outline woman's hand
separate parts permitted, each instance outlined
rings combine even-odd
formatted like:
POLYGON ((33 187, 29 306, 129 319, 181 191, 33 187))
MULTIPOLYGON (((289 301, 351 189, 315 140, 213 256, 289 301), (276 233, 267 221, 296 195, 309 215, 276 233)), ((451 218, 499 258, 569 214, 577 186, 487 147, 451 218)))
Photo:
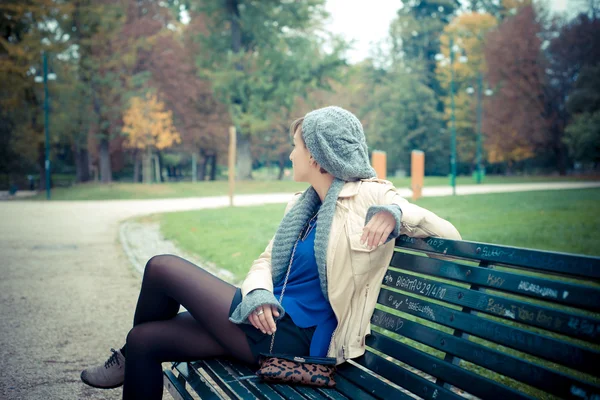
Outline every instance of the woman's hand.
POLYGON ((263 334, 273 334, 276 330, 276 326, 275 322, 274 317, 279 317, 280 314, 277 307, 273 305, 266 304, 256 308, 248 317, 248 319, 254 327, 262 331, 263 334))
POLYGON ((381 245, 385 242, 392 231, 394 230, 396 223, 394 216, 390 213, 386 211, 380 211, 375 214, 363 229, 363 234, 361 238, 361 244, 366 244, 369 249, 372 249, 381 245))

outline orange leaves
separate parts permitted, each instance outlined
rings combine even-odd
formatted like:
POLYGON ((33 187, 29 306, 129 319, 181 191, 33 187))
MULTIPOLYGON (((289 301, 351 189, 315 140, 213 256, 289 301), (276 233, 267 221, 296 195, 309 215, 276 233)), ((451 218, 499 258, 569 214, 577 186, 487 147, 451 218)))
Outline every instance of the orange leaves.
POLYGON ((520 8, 517 14, 504 20, 495 32, 489 35, 486 47, 486 60, 489 66, 487 77, 490 83, 497 90, 493 98, 484 103, 485 116, 483 129, 487 136, 486 148, 493 148, 494 153, 490 152, 491 160, 504 161, 518 161, 529 157, 548 142, 552 116, 546 112, 552 109, 547 89, 546 78, 544 74, 546 63, 541 53, 541 40, 539 35, 542 30, 533 7, 527 6, 520 8))
POLYGON ((164 103, 158 100, 156 96, 152 94, 147 94, 145 98, 137 97, 132 98, 130 106, 123 116, 123 132, 127 135, 126 144, 129 147, 144 149, 150 146, 155 147, 160 150, 181 142, 180 135, 173 126, 172 115, 171 111, 165 109, 164 103))

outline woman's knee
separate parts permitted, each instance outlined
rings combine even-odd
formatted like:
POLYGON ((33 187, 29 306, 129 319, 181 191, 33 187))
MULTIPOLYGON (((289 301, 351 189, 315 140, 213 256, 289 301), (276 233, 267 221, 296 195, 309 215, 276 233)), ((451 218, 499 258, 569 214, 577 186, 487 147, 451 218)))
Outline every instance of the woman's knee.
POLYGON ((149 259, 145 265, 144 274, 144 279, 152 278, 154 277, 158 277, 162 275, 161 271, 167 268, 169 264, 169 260, 177 257, 170 255, 156 255, 149 259))
POLYGON ((132 328, 129 332, 126 338, 126 348, 128 354, 150 354, 155 345, 154 342, 156 338, 156 333, 149 324, 141 324, 132 328))

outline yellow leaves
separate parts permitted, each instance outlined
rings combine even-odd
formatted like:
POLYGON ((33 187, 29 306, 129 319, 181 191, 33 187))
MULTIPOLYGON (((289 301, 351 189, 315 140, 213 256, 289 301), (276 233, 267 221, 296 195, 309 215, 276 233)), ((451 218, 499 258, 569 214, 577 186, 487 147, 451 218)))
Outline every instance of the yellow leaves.
POLYGON ((181 142, 180 135, 173 126, 172 115, 171 111, 165 109, 164 103, 158 100, 155 94, 147 94, 145 98, 137 97, 132 98, 130 106, 123 117, 124 126, 123 131, 127 136, 126 142, 126 146, 140 149, 144 149, 150 146, 155 147, 160 150, 181 142))
POLYGON ((440 38, 440 49, 445 58, 445 62, 438 64, 438 73, 442 75, 442 84, 447 88, 449 84, 450 76, 449 66, 450 54, 449 44, 452 37, 455 48, 453 68, 455 72, 455 76, 458 81, 476 77, 477 73, 485 70, 484 51, 485 37, 488 31, 489 31, 499 24, 495 17, 490 14, 484 13, 466 13, 459 16, 444 28, 444 32, 440 38), (460 56, 466 56, 466 62, 461 62, 460 56))
POLYGON ((493 163, 506 162, 512 162, 524 160, 533 157, 535 154, 531 145, 528 144, 515 130, 505 126, 501 135, 488 135, 484 144, 488 157, 489 162, 493 163))

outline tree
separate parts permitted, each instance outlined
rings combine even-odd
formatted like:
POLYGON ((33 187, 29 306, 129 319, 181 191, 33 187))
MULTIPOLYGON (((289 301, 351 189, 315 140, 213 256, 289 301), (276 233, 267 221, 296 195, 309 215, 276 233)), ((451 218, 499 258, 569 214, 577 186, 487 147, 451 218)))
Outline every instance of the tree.
MULTIPOLYGON (((68 45, 65 24, 71 11, 71 4, 46 0, 18 1, 10 0, 0 3, 0 80, 2 84, 0 91, 0 131, 2 135, 3 150, 0 159, 0 172, 10 173, 38 168, 40 175, 44 173, 44 130, 42 108, 43 97, 41 85, 35 82, 35 76, 42 73, 42 50, 54 55, 64 52, 68 45)), ((45 188, 45 181, 40 179, 40 189, 45 188)), ((50 93, 53 95, 54 85, 50 85, 50 93)), ((61 61, 53 57, 57 66, 61 61)))
MULTIPOLYGON (((533 6, 519 8, 517 15, 505 19, 498 29, 489 34, 485 51, 485 59, 488 66, 488 80, 496 90, 494 97, 485 103, 485 117, 483 124, 486 137, 486 149, 492 162, 506 162, 510 164, 530 157, 542 148, 553 145, 549 131, 556 116, 555 111, 550 107, 552 94, 547 81, 545 73, 547 62, 541 51, 541 39, 539 34, 543 29, 537 20, 533 6)), ((560 169, 564 172, 564 164, 560 169)))
POLYGON ((398 65, 387 71, 380 71, 378 79, 368 90, 371 94, 361 113, 366 122, 365 126, 368 132, 368 141, 371 148, 387 151, 388 170, 395 171, 399 169, 410 170, 410 154, 412 150, 419 149, 427 153, 426 173, 431 175, 444 173, 448 168, 448 150, 449 136, 442 123, 442 115, 438 110, 438 103, 436 94, 427 84, 427 71, 420 70, 415 67, 398 65))
POLYGON ((558 125, 561 129, 553 129, 555 141, 561 141, 560 145, 568 147, 569 155, 579 162, 598 162, 598 118, 596 114, 600 109, 597 95, 599 88, 598 75, 600 63, 600 19, 594 17, 593 9, 591 13, 583 12, 576 18, 563 25, 555 36, 550 41, 546 52, 549 63, 549 83, 555 94, 553 107, 561 118, 558 125))
POLYGON ((192 15, 192 20, 183 28, 180 24, 175 31, 162 32, 157 38, 148 66, 151 75, 150 84, 158 89, 169 108, 173 111, 174 123, 182 137, 182 150, 193 155, 192 161, 197 154, 201 157, 200 166, 197 170, 197 177, 203 181, 210 163, 213 167, 210 174, 212 180, 216 179, 216 165, 219 158, 225 159, 227 153, 228 127, 231 125, 226 107, 215 98, 209 81, 200 77, 194 58, 201 53, 198 44, 192 39, 203 32, 203 15, 192 15))
MULTIPOLYGON (((454 0, 424 0, 416 2, 409 2, 398 10, 398 16, 392 23, 390 27, 391 50, 392 62, 395 63, 401 60, 419 68, 423 68, 425 82, 435 93, 440 93, 440 87, 435 75, 436 63, 435 56, 439 53, 440 45, 440 35, 444 27, 458 8, 458 3, 454 0)), ((440 103, 439 108, 443 109, 440 103)))
POLYGON ((121 146, 120 130, 123 105, 123 95, 125 85, 121 60, 121 54, 117 45, 126 16, 126 4, 116 0, 81 0, 81 7, 79 11, 76 28, 76 35, 81 54, 80 73, 82 88, 89 94, 91 115, 93 115, 93 121, 88 127, 87 147, 90 164, 94 165, 99 173, 101 182, 109 184, 112 180, 112 174, 113 170, 111 152, 121 146))
POLYGON ((475 165, 477 137, 476 139, 476 107, 477 97, 468 95, 465 89, 477 86, 479 74, 485 74, 487 70, 484 57, 485 36, 497 25, 497 20, 489 13, 464 13, 454 19, 450 24, 446 26, 440 40, 441 44, 440 51, 444 58, 438 65, 436 72, 444 93, 445 117, 448 125, 451 119, 450 94, 451 68, 454 74, 455 111, 457 138, 457 153, 459 161, 475 165), (450 39, 459 51, 455 52, 454 63, 450 66, 450 39), (461 63, 461 57, 466 57, 467 61, 461 63))
MULTIPOLYGON (((128 147, 136 148, 144 151, 143 172, 143 180, 147 183, 151 182, 152 149, 156 149, 161 150, 181 141, 180 135, 173 126, 171 111, 166 111, 163 102, 159 101, 155 95, 151 94, 147 94, 145 98, 135 97, 131 99, 131 105, 124 115, 123 120, 124 123, 123 132, 128 136, 125 142, 128 147)), ((156 179, 161 179, 158 175, 156 179)))
POLYGON ((571 93, 567 102, 567 107, 569 111, 574 117, 566 129, 566 134, 564 140, 569 149, 570 154, 575 160, 586 163, 593 163, 597 165, 600 161, 600 63, 593 66, 587 66, 583 68, 578 76, 574 89, 571 93))
POLYGON ((238 159, 237 172, 240 179, 251 178, 252 158, 250 148, 252 136, 272 128, 279 112, 293 107, 296 96, 303 96, 312 87, 325 86, 327 78, 335 75, 337 69, 344 64, 339 55, 344 46, 340 40, 331 41, 331 53, 324 53, 322 49, 323 39, 322 23, 325 13, 322 0, 308 0, 294 1, 272 0, 259 2, 246 0, 229 0, 224 4, 219 0, 211 0, 195 6, 191 10, 204 13, 208 34, 199 36, 202 57, 198 57, 198 65, 211 83, 217 97, 227 107, 231 120, 237 126, 238 159))
POLYGON ((516 14, 519 8, 533 4, 531 0, 464 0, 460 2, 466 9, 473 12, 488 13, 494 16, 496 19, 501 20, 512 15, 516 14))

